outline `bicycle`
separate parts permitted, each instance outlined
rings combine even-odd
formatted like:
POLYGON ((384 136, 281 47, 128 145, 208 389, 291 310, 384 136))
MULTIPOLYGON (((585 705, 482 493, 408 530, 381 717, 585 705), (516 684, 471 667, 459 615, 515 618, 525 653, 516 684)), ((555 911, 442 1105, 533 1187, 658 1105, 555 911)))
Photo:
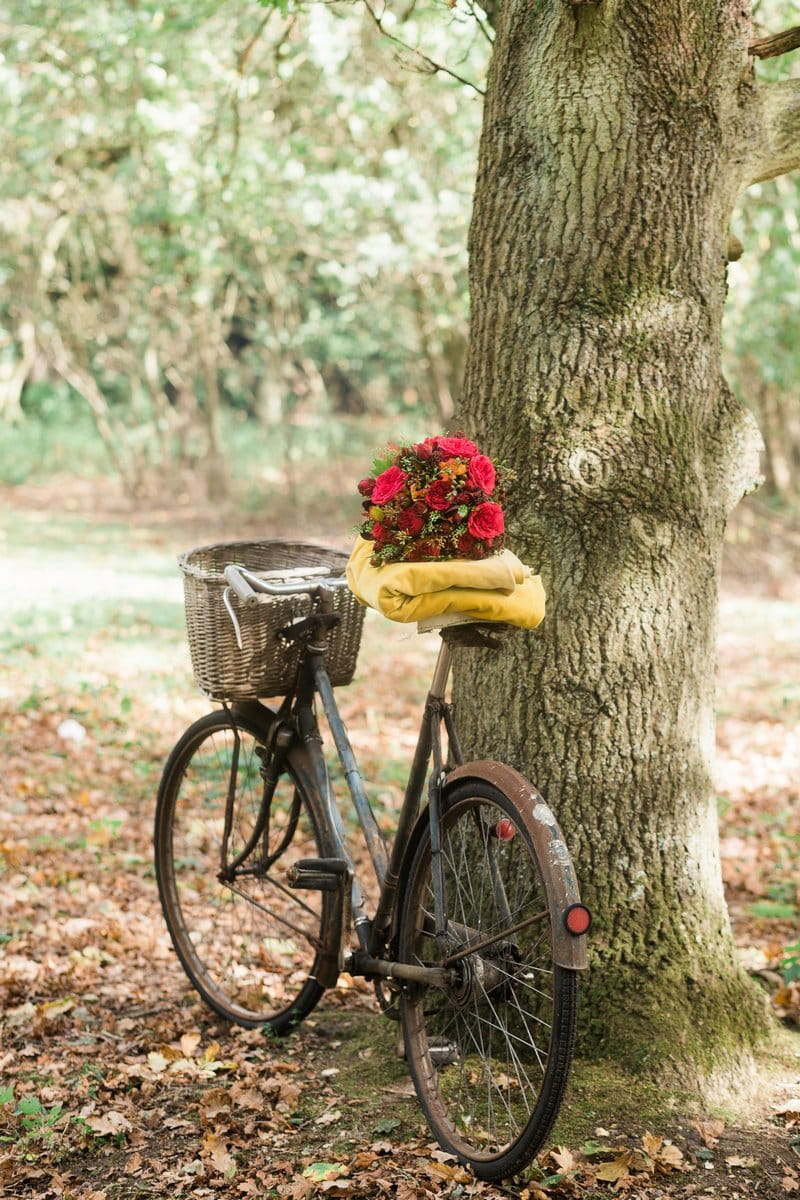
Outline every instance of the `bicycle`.
POLYGON ((356 654, 362 614, 341 576, 344 557, 303 545, 301 558, 316 554, 323 565, 244 566, 238 545, 214 548, 224 616, 240 646, 245 620, 261 634, 266 623, 276 653, 288 655, 277 708, 248 695, 230 699, 234 685, 203 681, 204 691, 223 693, 223 706, 187 728, 168 758, 159 792, 155 825, 156 869, 161 902, 175 950, 192 984, 211 1008, 229 1021, 282 1034, 293 1030, 346 971, 373 982, 382 1009, 400 1020, 407 1062, 421 1107, 438 1142, 485 1181, 517 1174, 541 1147, 555 1120, 565 1090, 575 1039, 578 977, 585 964, 590 913, 580 900, 571 859, 553 814, 535 787, 510 766, 486 760, 464 763, 446 689, 454 644, 497 649, 497 627, 456 623, 439 629, 442 639, 393 843, 389 850, 371 808, 335 698, 331 678, 347 681, 354 668, 353 640, 342 650, 343 625, 355 627, 356 654), (379 886, 377 908, 369 914, 326 767, 315 700, 321 702, 379 886), (285 604, 305 606, 286 622, 285 604), (428 778, 428 804, 421 803, 428 778))

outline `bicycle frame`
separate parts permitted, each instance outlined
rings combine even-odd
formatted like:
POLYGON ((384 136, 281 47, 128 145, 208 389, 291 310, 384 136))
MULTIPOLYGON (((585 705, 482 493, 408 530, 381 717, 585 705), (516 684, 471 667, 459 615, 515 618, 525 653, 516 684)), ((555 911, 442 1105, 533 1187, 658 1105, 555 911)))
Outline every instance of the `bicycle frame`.
MULTIPOLYGON (((434 824, 438 832, 435 794, 444 779, 441 730, 444 723, 454 767, 463 761, 453 721, 452 710, 445 697, 451 662, 451 648, 442 640, 420 727, 420 730, 390 856, 366 794, 360 772, 327 674, 323 647, 309 646, 300 672, 294 708, 297 721, 330 826, 337 834, 336 854, 346 860, 353 870, 352 904, 354 924, 361 949, 371 957, 382 954, 386 949, 399 880, 399 870, 419 815, 424 786, 431 757, 434 765, 431 792, 434 824), (314 692, 320 697, 353 803, 367 846, 380 892, 378 906, 372 919, 366 913, 362 893, 345 840, 340 812, 333 793, 321 748, 322 741, 313 709, 314 692)), ((437 911, 443 911, 443 904, 437 904, 437 911)))
POLYGON ((323 986, 333 986, 345 963, 342 952, 351 917, 360 948, 349 956, 346 965, 352 974, 392 977, 446 987, 452 983, 455 959, 442 967, 425 967, 391 961, 386 955, 392 937, 402 862, 420 824, 421 799, 430 762, 433 766, 428 789, 436 934, 444 938, 447 919, 440 854, 440 805, 444 789, 462 778, 480 778, 505 792, 530 809, 529 834, 536 845, 551 922, 556 964, 578 970, 586 968, 586 938, 571 936, 561 918, 580 899, 572 864, 555 817, 537 790, 514 769, 487 759, 464 764, 454 724, 452 706, 444 699, 451 666, 451 648, 442 638, 390 855, 368 800, 354 754, 341 717, 325 665, 326 633, 322 619, 304 645, 295 689, 276 713, 251 700, 233 706, 265 724, 265 745, 273 744, 286 754, 316 812, 323 856, 347 863, 350 888, 347 907, 329 908, 321 933, 322 964, 317 974, 323 986), (346 840, 342 818, 330 781, 314 704, 319 694, 379 886, 379 900, 374 916, 370 917, 346 840), (443 724, 453 762, 445 763, 442 751, 443 724))

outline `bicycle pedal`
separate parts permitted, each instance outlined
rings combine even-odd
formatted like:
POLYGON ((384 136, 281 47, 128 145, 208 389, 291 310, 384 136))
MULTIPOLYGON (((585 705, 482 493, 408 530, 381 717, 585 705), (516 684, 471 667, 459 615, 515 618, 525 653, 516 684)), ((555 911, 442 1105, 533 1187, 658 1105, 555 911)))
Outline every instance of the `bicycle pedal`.
POLYGON ((298 860, 287 872, 287 878, 290 888, 326 891, 338 891, 347 881, 350 874, 350 867, 346 860, 335 858, 298 860))

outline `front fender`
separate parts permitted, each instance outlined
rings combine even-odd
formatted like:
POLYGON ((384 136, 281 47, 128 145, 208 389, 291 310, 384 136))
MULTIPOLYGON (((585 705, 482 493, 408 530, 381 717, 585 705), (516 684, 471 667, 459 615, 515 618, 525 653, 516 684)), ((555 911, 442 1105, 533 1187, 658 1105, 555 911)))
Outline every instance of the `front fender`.
POLYGON ((457 767, 446 776, 443 789, 444 798, 461 782, 477 778, 500 790, 518 807, 525 820, 525 826, 533 844, 541 871, 545 894, 550 914, 555 964, 575 970, 584 970, 587 965, 587 939, 585 934, 575 935, 569 933, 564 923, 564 914, 571 905, 580 902, 579 890, 570 855, 554 814, 536 788, 514 768, 491 760, 476 760, 457 767))

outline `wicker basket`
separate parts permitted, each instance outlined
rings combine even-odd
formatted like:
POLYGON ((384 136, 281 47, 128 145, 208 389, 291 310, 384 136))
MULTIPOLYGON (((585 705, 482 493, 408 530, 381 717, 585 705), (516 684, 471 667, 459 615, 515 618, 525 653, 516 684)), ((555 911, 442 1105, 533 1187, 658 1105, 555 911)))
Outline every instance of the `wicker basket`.
MULTIPOLYGON (((312 599, 306 595, 266 597, 252 606, 243 605, 235 595, 229 595, 240 625, 242 648, 238 647, 233 625, 222 599, 227 587, 223 569, 232 563, 254 572, 273 571, 285 568, 329 566, 334 575, 343 575, 348 556, 339 551, 307 543, 272 541, 268 542, 238 542, 201 547, 187 552, 178 559, 183 574, 186 620, 194 676, 200 689, 213 700, 229 700, 278 696, 290 691, 294 683, 300 650, 298 645, 277 641, 277 631, 312 610, 312 599)), ((349 684, 355 671, 364 611, 348 588, 341 587, 334 589, 334 606, 342 621, 330 632, 326 664, 333 685, 349 684)))

